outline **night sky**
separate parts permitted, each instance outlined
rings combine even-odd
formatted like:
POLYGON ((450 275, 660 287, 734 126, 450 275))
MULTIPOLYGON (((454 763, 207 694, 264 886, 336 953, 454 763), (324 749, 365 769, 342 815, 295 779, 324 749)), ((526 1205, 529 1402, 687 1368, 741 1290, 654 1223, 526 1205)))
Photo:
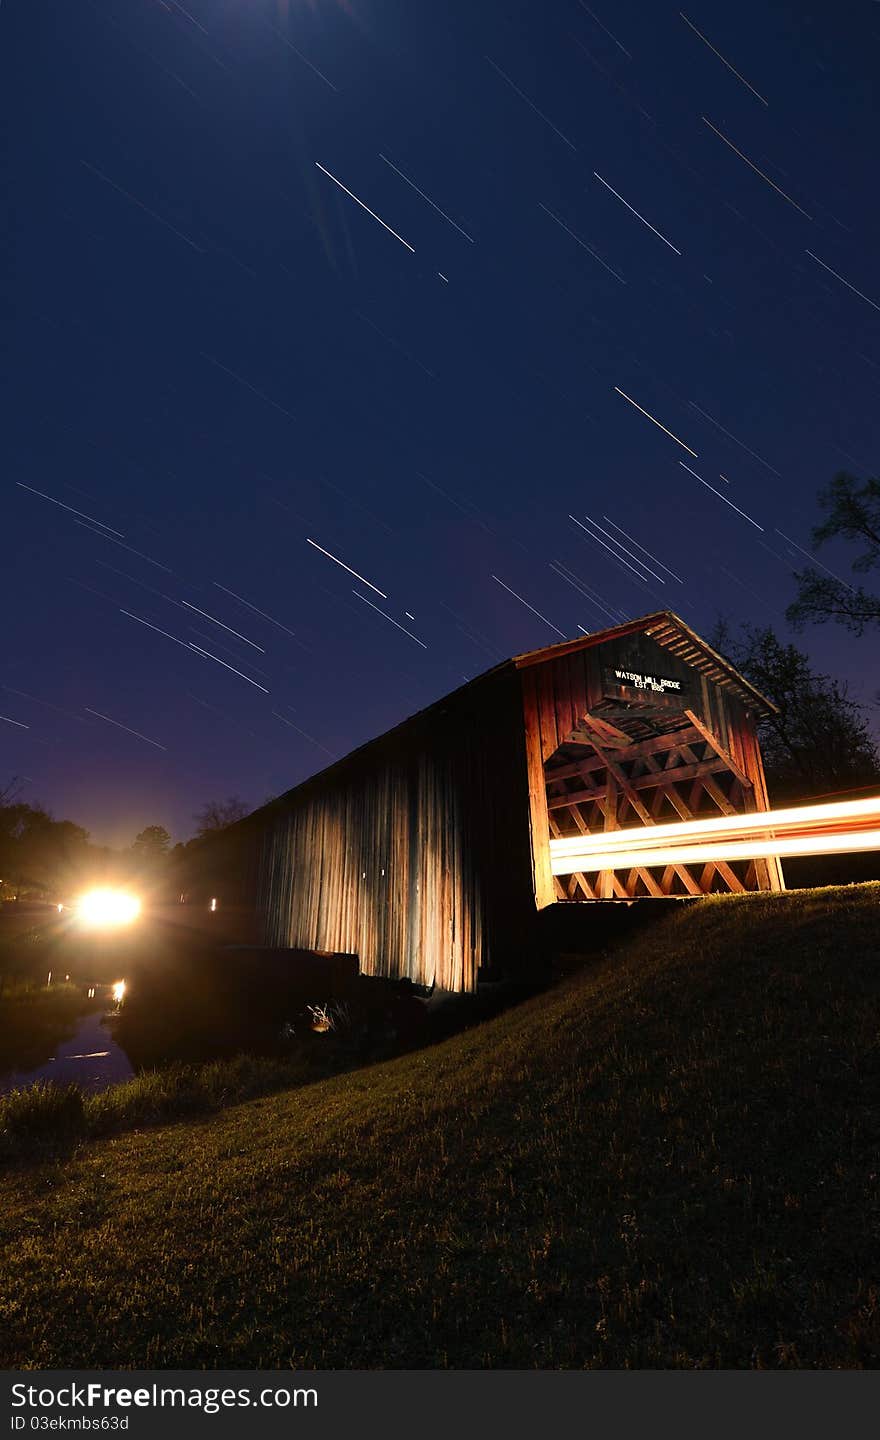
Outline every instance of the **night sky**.
MULTIPOLYGON (((0 87, 6 109, 4 303, 0 778, 27 776, 22 796, 88 826, 97 841, 123 845, 150 822, 186 839, 200 804, 235 792, 256 806, 505 657, 668 606, 705 634, 721 613, 779 629, 817 513, 815 493, 836 471, 875 472, 880 391, 880 288, 876 100, 880 6, 872 0, 827 5, 696 1, 684 12, 656 0, 507 0, 78 0, 75 4, 1 0, 0 87)), ((876 642, 819 628, 801 642, 860 699, 876 690, 876 642)), ((819 558, 846 577, 847 553, 831 548, 819 558)))

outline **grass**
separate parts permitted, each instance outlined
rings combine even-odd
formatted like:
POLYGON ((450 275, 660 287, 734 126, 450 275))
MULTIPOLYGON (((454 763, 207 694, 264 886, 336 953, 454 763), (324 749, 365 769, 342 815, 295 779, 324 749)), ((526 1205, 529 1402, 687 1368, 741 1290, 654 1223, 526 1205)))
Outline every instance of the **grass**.
POLYGON ((246 1054, 198 1064, 175 1064, 143 1071, 134 1077, 93 1094, 84 1093, 76 1084, 61 1085, 41 1082, 0 1095, 0 1162, 68 1158, 72 1147, 84 1141, 112 1133, 205 1114, 268 1093, 307 1083, 324 1074, 351 1067, 353 1060, 344 1054, 328 1052, 326 1062, 313 1049, 310 1053, 296 1052, 289 1057, 268 1057, 246 1054))
POLYGON ((547 993, 427 1050, 190 1120, 90 1141, 67 1159, 17 1166, 0 1178, 0 1359, 6 1367, 875 1367, 880 1359, 880 1118, 877 1113, 880 1072, 880 885, 783 895, 710 899, 680 910, 547 993))

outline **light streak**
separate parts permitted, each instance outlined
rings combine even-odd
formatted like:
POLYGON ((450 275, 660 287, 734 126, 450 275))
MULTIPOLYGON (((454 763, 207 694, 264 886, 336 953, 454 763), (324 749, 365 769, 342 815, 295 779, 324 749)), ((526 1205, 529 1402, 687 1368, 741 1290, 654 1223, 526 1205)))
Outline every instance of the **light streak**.
POLYGON ((705 117, 705 116, 701 116, 703 122, 756 173, 800 213, 812 221, 813 217, 805 211, 785 192, 763 172, 720 131, 705 117))
POLYGON ((261 617, 274 625, 292 638, 303 648, 307 648, 294 632, 273 617, 259 609, 239 595, 217 582, 212 582, 215 586, 261 617))
POLYGON ((75 524, 87 529, 92 533, 117 545, 169 574, 175 573, 169 567, 154 560, 152 558, 108 534, 96 529, 80 520, 73 520, 75 524))
POLYGON ((306 537, 307 543, 317 549, 328 558, 366 585, 381 597, 387 600, 387 595, 371 582, 350 567, 310 538, 306 537))
POLYGON ((124 539, 124 532, 117 531, 90 516, 86 512, 82 512, 22 482, 16 482, 17 486, 26 490, 84 519, 89 521, 116 536, 124 539))
POLYGON ((428 649, 428 645, 401 625, 374 603, 353 589, 352 592, 360 600, 385 618, 393 625, 423 648, 428 649))
POLYGON ((222 666, 246 681, 250 684, 264 693, 269 694, 269 690, 240 671, 229 665, 211 652, 204 650, 200 647, 190 642, 188 648, 201 655, 206 658, 210 658, 222 666))
POLYGON ((678 462, 682 467, 721 500, 761 532, 764 533, 764 527, 759 524, 727 498, 713 487, 683 462, 678 462))
POLYGON ((413 254, 416 250, 363 202, 346 187, 328 170, 316 161, 316 166, 341 189, 395 238, 413 254))
POLYGON ((267 28, 271 31, 319 78, 335 93, 339 93, 337 87, 311 62, 305 56, 283 33, 268 21, 263 21, 267 28))
POLYGON ((684 581, 673 572, 666 566, 651 552, 634 540, 632 536, 621 527, 616 524, 606 514, 602 517, 615 529, 626 536, 636 548, 653 560, 674 579, 684 585, 684 581))
POLYGON ((125 610, 120 607, 120 613, 153 630, 176 643, 184 648, 191 649, 190 644, 181 640, 153 624, 125 610))
POLYGON ((437 376, 416 357, 409 352, 400 342, 387 334, 366 315, 360 311, 355 311, 357 317, 370 326, 370 328, 399 353, 403 355, 410 363, 415 363, 428 377, 436 380, 437 376))
POLYGON ((206 612, 184 600, 180 602, 182 606, 186 607, 208 619, 213 623, 230 633, 259 651, 260 653, 265 654, 265 649, 225 624, 206 612))
POLYGON ((840 577, 821 562, 813 555, 795 542, 786 534, 777 528, 776 533, 778 534, 803 555, 854 594, 854 589, 840 577))
POLYGON ((453 220, 423 192, 392 162, 380 152, 378 157, 391 168, 419 195, 439 214, 471 243, 475 243, 474 239, 453 220))
POLYGON ((880 310, 880 306, 846 280, 837 272, 807 249, 805 253, 812 258, 854 293, 864 300, 876 310, 880 310))
POLYGON ((557 216, 539 201, 539 207, 589 254, 595 260, 623 284, 628 283, 622 276, 599 257, 591 246, 586 243, 557 216))
POLYGON ((262 743, 269 743, 264 737, 249 729, 248 727, 240 726, 240 722, 217 707, 212 705, 208 702, 194 695, 190 692, 186 692, 188 697, 194 702, 207 709, 221 718, 225 721, 244 730, 244 732, 262 743))
POLYGON ((880 849, 880 796, 874 795, 866 799, 785 808, 779 810, 736 815, 550 840, 551 868, 556 874, 769 857, 854 852, 880 849))
POLYGON ((116 604, 116 597, 112 597, 83 582, 79 581, 75 577, 69 576, 67 578, 69 582, 74 584, 81 588, 87 592, 105 600, 112 604, 116 604))
POLYGON ((593 175, 607 189, 650 230, 680 257, 683 253, 676 247, 658 230, 652 225, 612 187, 594 170, 593 175))
POLYGON ((540 619, 564 639, 567 638, 563 632, 532 606, 521 596, 492 573, 491 578, 515 598, 531 612, 540 619))
POLYGON ((694 458, 698 458, 698 454, 678 438, 674 433, 669 430, 660 422, 617 386, 612 388, 642 414, 689 453, 694 458))
POLYGON ((577 148, 534 103, 510 78, 490 57, 484 56, 486 60, 492 67, 510 86, 514 91, 554 132, 569 148, 576 152, 577 148))
POLYGON ((10 724, 19 728, 29 729, 31 727, 23 722, 20 722, 4 715, 0 715, 0 720, 10 724))
POLYGON ((264 402, 281 413, 295 423, 299 423, 297 417, 245 379, 210 355, 205 352, 199 352, 200 356, 232 378, 264 402))
POLYGON ((258 667, 252 662, 245 657, 240 656, 236 651, 227 645, 219 642, 212 635, 207 635, 200 631, 194 626, 190 626, 189 631, 208 644, 220 644, 221 649, 243 663, 248 663, 253 671, 265 678, 272 678, 267 672, 258 667))
POLYGON ((636 556, 628 547, 619 542, 602 526, 588 515, 585 517, 594 528, 600 531, 620 550, 627 554, 640 565, 660 583, 667 583, 664 579, 636 556))
POLYGON ((273 716, 305 738, 333 760, 338 758, 336 754, 328 749, 307 732, 303 730, 278 712, 273 710, 272 712, 273 716))
POLYGON ((641 581, 647 581, 647 577, 643 573, 614 551, 603 541, 597 536, 590 531, 574 515, 569 514, 569 518, 577 525, 592 539, 598 543, 610 553, 617 561, 625 566, 633 572, 641 581))
MULTIPOLYGON (((684 821, 554 839, 550 842, 556 853, 591 851, 607 853, 617 849, 630 851, 639 848, 655 848, 660 844, 694 837, 697 841, 735 836, 741 832, 752 830, 763 835, 769 828, 776 832, 816 830, 843 822, 859 822, 867 824, 880 820, 880 796, 875 794, 865 799, 786 807, 776 810, 743 813, 727 816, 715 816, 700 820, 684 821)), ((675 771, 668 771, 671 778, 675 771)))
POLYGON ((795 837, 763 841, 721 842, 706 845, 674 846, 665 849, 610 852, 600 855, 551 857, 551 872, 555 875, 596 872, 612 869, 645 868, 680 864, 704 864, 722 861, 863 852, 880 850, 880 829, 823 837, 795 837))
POLYGON ((121 195, 136 205, 157 222, 169 230, 199 254, 206 254, 205 250, 173 225, 107 176, 96 167, 81 159, 80 163, 105 183, 109 185, 121 195))
POLYGON ((741 83, 767 107, 770 103, 737 71, 690 20, 683 12, 679 12, 681 17, 691 29, 741 83))
POLYGON ((762 457, 745 445, 736 437, 694 402, 689 400, 689 405, 718 429, 722 433, 733 441, 777 477, 781 478, 780 472, 766 462, 762 457))
POLYGON ((96 560, 95 563, 101 567, 107 569, 112 573, 133 583, 146 590, 150 593, 180 608, 182 603, 172 597, 158 591, 136 578, 120 571, 106 562, 96 560))
POLYGON ((84 707, 87 712, 92 715, 103 720, 135 737, 140 739, 160 750, 167 751, 167 747, 159 743, 121 723, 99 712, 95 711, 89 707, 84 707))
POLYGON ((171 0, 171 3, 207 38, 211 38, 209 32, 179 3, 179 0, 171 0))
POLYGON ((604 613, 616 624, 625 617, 622 611, 613 611, 598 593, 593 591, 576 575, 558 561, 548 562, 551 569, 604 613))
POLYGON ((584 2, 584 0, 579 0, 580 5, 594 21, 609 37, 628 58, 632 58, 630 53, 604 24, 598 18, 589 8, 584 2))
POLYGON ((39 704, 66 717, 88 726, 90 722, 86 721, 83 717, 32 695, 28 692, 22 692, 12 687, 0 686, 6 692, 39 704))

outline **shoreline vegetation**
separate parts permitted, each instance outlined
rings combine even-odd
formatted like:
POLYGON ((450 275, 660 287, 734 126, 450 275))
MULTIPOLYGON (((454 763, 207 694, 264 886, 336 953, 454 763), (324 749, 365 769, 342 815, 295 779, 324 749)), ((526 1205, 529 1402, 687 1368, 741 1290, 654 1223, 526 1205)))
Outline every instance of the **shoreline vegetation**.
POLYGON ((13 1163, 0 1174, 0 1279, 4 1318, 0 1362, 8 1367, 307 1368, 871 1368, 880 1363, 880 1250, 877 1201, 880 884, 782 894, 709 898, 679 908, 541 994, 427 1048, 236 1104, 219 1065, 204 1091, 224 1109, 89 1139, 65 1153, 13 1163), (74 1307, 76 1326, 58 1323, 74 1307))
POLYGON ((271 1057, 243 1054, 198 1064, 172 1064, 160 1069, 151 1069, 95 1093, 85 1093, 74 1083, 62 1085, 44 1081, 0 1095, 0 1163, 65 1157, 77 1144, 121 1131, 154 1126, 194 1116, 203 1116, 249 1099, 307 1083, 317 1078, 316 1070, 303 1057, 271 1057))

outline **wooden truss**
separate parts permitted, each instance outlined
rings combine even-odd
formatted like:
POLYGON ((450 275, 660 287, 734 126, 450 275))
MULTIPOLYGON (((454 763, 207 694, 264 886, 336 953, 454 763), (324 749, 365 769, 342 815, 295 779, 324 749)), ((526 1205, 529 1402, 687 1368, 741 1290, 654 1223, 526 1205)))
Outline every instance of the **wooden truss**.
MULTIPOLYGON (((662 732, 635 740, 605 716, 586 715, 544 766, 550 834, 552 838, 617 830, 628 827, 754 811, 764 808, 749 777, 695 713, 687 709, 662 732)), ((760 860, 732 864, 721 860, 691 868, 683 864, 555 877, 556 898, 569 900, 705 894, 713 890, 740 892, 753 889, 778 888, 770 869, 776 862, 760 860)))

